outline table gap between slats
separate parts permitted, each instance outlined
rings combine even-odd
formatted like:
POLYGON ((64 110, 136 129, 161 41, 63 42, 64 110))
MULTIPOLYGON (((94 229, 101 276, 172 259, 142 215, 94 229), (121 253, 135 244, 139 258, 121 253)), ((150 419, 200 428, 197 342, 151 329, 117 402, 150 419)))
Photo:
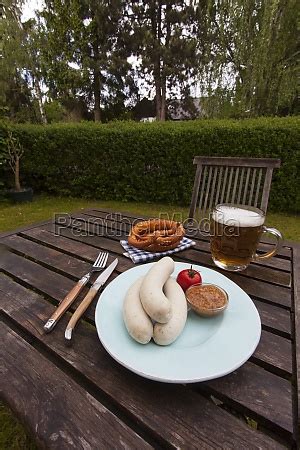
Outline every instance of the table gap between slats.
MULTIPOLYGON (((267 420, 256 414, 250 409, 244 408, 246 409, 240 409, 240 405, 236 403, 233 399, 221 394, 220 392, 215 390, 209 386, 204 387, 194 388, 196 392, 203 393, 206 391, 207 395, 211 395, 216 398, 220 401, 228 404, 230 408, 236 409, 237 407, 240 414, 243 410, 243 414, 247 417, 252 418, 255 422, 260 423, 269 430, 269 427, 272 431, 275 424, 271 421, 267 420)), ((286 429, 278 428, 277 432, 283 436, 292 444, 291 435, 286 429)))

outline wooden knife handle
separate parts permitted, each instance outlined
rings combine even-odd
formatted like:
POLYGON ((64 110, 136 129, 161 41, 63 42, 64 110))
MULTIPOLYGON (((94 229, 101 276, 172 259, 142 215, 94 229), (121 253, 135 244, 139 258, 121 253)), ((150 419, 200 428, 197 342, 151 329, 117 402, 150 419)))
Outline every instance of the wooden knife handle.
POLYGON ((98 291, 98 289, 94 289, 92 286, 87 294, 75 311, 72 316, 66 328, 65 337, 67 340, 71 340, 72 332, 76 325, 78 321, 84 313, 96 295, 98 291))
POLYGON ((55 311, 44 326, 44 328, 47 332, 51 331, 58 321, 71 305, 75 300, 86 284, 90 278, 89 275, 84 275, 86 276, 82 277, 72 289, 60 303, 56 310, 55 311))

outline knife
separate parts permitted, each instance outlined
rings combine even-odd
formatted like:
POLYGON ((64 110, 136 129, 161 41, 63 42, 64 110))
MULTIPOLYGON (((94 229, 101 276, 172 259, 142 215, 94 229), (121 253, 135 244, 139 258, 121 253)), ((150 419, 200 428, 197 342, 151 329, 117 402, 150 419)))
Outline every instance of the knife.
POLYGON ((102 287, 113 272, 118 263, 118 259, 116 258, 98 277, 90 289, 85 297, 75 311, 72 316, 66 328, 65 333, 65 338, 67 342, 70 342, 72 338, 72 334, 74 327, 75 329, 76 324, 82 315, 86 310, 91 303, 94 298, 101 287, 102 287))
POLYGON ((44 326, 44 329, 46 333, 50 332, 55 326, 59 320, 75 300, 84 287, 90 279, 90 273, 83 276, 66 296, 59 304, 55 311, 47 321, 44 326))

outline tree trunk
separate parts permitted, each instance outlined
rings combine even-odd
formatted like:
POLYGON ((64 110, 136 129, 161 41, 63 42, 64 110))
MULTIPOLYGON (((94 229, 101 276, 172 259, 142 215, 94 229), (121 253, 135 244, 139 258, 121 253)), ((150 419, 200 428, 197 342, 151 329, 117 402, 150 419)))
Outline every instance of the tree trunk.
POLYGON ((101 122, 100 94, 101 88, 100 74, 99 65, 99 51, 97 39, 93 46, 94 58, 94 102, 95 100, 94 108, 94 121, 97 122, 101 122))
POLYGON ((153 35, 156 40, 159 49, 158 54, 155 58, 154 69, 154 76, 156 92, 156 116, 158 121, 162 120, 161 119, 162 105, 162 100, 161 77, 161 57, 160 53, 161 41, 161 21, 162 7, 160 1, 157 10, 157 14, 155 19, 152 24, 152 31, 153 35))
POLYGON ((40 87, 38 78, 35 75, 35 89, 37 97, 39 108, 40 115, 41 117, 41 121, 43 124, 47 124, 47 118, 45 113, 44 106, 42 100, 42 93, 40 87))
POLYGON ((15 177, 15 190, 18 192, 22 191, 21 190, 20 179, 20 160, 19 156, 16 156, 15 165, 15 169, 14 173, 15 177))
POLYGON ((161 121, 165 121, 166 119, 166 80, 163 80, 161 88, 161 104, 160 119, 161 121))
MULTIPOLYGON (((167 81, 165 72, 166 66, 166 62, 164 59, 163 64, 161 70, 161 90, 162 94, 161 101, 161 121, 165 121, 166 119, 166 87, 167 81)), ((170 43, 171 31, 171 20, 170 22, 172 11, 172 5, 169 1, 166 6, 165 23, 166 21, 166 33, 165 48, 168 48, 170 43)))
POLYGON ((156 79, 155 81, 156 93, 156 118, 159 122, 161 119, 161 92, 159 80, 156 79))
POLYGON ((97 122, 101 122, 101 117, 100 98, 100 76, 98 68, 95 68, 94 71, 94 98, 95 102, 94 109, 94 121, 97 122))

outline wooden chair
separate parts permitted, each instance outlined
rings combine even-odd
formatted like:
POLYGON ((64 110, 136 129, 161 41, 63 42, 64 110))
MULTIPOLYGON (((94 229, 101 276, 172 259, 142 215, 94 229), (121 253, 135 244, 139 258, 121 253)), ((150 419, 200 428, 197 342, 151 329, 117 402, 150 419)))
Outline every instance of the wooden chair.
POLYGON ((267 208, 271 184, 273 169, 280 167, 281 161, 278 159, 256 158, 239 158, 217 157, 195 156, 193 163, 197 166, 190 209, 189 218, 194 218, 196 213, 197 207, 200 214, 210 210, 217 204, 222 203, 231 203, 255 206, 266 212, 267 208))

